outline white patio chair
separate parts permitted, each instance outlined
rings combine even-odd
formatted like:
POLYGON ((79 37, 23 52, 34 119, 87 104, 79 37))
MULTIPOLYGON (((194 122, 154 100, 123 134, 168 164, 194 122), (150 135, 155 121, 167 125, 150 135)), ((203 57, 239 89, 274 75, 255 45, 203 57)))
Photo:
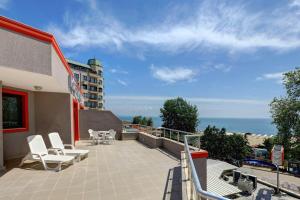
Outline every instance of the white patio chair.
POLYGON ((110 129, 109 132, 109 134, 105 136, 109 144, 112 144, 115 140, 116 131, 112 129, 110 129))
POLYGON ((96 145, 94 144, 98 144, 99 139, 100 139, 98 135, 93 129, 89 129, 88 131, 90 138, 91 139, 93 144, 96 145))
POLYGON ((63 144, 62 139, 61 141, 60 135, 56 132, 52 132, 54 133, 49 133, 48 136, 53 149, 59 150, 58 151, 59 153, 63 155, 71 155, 76 157, 78 162, 79 161, 81 160, 81 157, 87 157, 89 152, 89 150, 75 149, 75 147, 71 144, 63 144), (66 147, 70 147, 72 149, 66 149, 66 147))
POLYGON ((32 135, 27 137, 27 141, 29 146, 30 151, 22 160, 19 166, 22 166, 26 160, 38 161, 42 162, 43 166, 45 170, 49 170, 60 171, 63 163, 69 164, 73 164, 74 162, 74 156, 59 155, 56 149, 47 149, 43 139, 41 135, 32 135), (54 168, 48 167, 47 163, 54 163, 58 166, 54 168), (55 153, 55 155, 51 154, 49 154, 51 151, 55 153))

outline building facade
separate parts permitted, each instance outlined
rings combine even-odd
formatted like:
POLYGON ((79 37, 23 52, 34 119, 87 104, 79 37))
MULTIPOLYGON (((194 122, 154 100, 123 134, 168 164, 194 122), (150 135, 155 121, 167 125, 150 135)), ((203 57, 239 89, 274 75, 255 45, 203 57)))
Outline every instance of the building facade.
POLYGON ((38 134, 42 136, 48 147, 50 146, 48 138, 48 133, 53 132, 58 132, 65 143, 73 144, 80 139, 79 120, 79 110, 83 108, 84 98, 78 85, 73 73, 63 55, 53 35, 1 16, 0 17, 0 112, 0 152, 0 170, 3 168, 5 160, 20 158, 27 154, 29 150, 26 138, 29 136, 38 134))
POLYGON ((104 108, 104 84, 103 71, 103 67, 99 60, 95 59, 89 59, 87 63, 88 64, 85 64, 70 60, 66 59, 70 67, 73 71, 75 79, 76 79, 80 86, 81 91, 82 90, 84 98, 84 104, 86 108, 92 109, 103 110, 104 108))

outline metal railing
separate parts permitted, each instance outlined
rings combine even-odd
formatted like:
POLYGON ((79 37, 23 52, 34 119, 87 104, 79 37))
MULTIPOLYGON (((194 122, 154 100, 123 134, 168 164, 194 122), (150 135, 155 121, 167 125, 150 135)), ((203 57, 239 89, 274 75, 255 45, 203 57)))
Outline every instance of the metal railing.
POLYGON ((189 142, 188 139, 190 139, 194 137, 198 137, 201 135, 187 135, 185 136, 184 137, 184 144, 185 152, 186 166, 188 177, 187 177, 190 182, 190 186, 189 191, 187 191, 189 199, 194 200, 206 199, 215 200, 228 200, 230 199, 220 196, 220 195, 209 192, 202 189, 198 176, 202 175, 198 175, 191 155, 189 142))
MULTIPOLYGON (((189 135, 195 135, 195 133, 188 132, 184 131, 177 130, 163 127, 156 128, 149 126, 137 124, 123 124, 123 128, 134 128, 157 137, 162 137, 176 141, 182 143, 184 143, 184 136, 189 135)), ((200 136, 197 138, 193 139, 189 141, 189 145, 200 148, 200 136)))
POLYGON ((201 134, 197 134, 173 129, 165 128, 163 127, 155 128, 148 126, 137 124, 123 124, 123 128, 134 128, 147 133, 153 135, 157 137, 162 137, 176 141, 184 143, 184 149, 186 166, 187 174, 187 179, 190 183, 189 191, 187 191, 189 199, 192 200, 208 199, 211 200, 229 200, 229 199, 213 193, 203 190, 200 183, 199 177, 195 168, 195 166, 192 158, 190 149, 196 149, 192 147, 200 148, 200 138, 201 134))

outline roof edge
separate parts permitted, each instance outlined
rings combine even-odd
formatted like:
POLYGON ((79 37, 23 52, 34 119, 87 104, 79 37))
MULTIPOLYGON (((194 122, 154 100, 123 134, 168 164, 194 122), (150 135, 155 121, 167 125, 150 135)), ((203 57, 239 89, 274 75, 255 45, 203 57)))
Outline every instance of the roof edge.
POLYGON ((74 76, 72 71, 67 63, 63 54, 59 47, 58 43, 56 42, 55 37, 51 34, 32 27, 16 21, 5 17, 4 16, 0 16, 0 27, 20 34, 25 35, 38 40, 50 43, 54 48, 64 66, 68 73, 72 76, 74 76))

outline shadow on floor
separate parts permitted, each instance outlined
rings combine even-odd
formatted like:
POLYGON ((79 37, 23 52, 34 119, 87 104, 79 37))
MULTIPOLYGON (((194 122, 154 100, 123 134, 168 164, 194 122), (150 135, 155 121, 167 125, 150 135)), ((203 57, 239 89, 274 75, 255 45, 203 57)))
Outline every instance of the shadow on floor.
MULTIPOLYGON (((8 172, 14 169, 14 168, 18 168, 26 170, 44 170, 44 168, 41 162, 38 162, 26 161, 20 168, 19 164, 20 164, 22 159, 20 158, 16 159, 13 159, 5 161, 5 170, 0 172, 0 177, 4 175, 8 172)), ((63 163, 62 167, 62 171, 63 170, 69 167, 71 165, 66 164, 65 166, 63 163)), ((56 164, 51 164, 53 163, 47 165, 52 168, 53 168, 57 166, 56 164)))
POLYGON ((181 170, 181 166, 177 166, 177 167, 170 169, 169 169, 164 192, 163 200, 181 200, 182 198, 182 193, 181 170))

